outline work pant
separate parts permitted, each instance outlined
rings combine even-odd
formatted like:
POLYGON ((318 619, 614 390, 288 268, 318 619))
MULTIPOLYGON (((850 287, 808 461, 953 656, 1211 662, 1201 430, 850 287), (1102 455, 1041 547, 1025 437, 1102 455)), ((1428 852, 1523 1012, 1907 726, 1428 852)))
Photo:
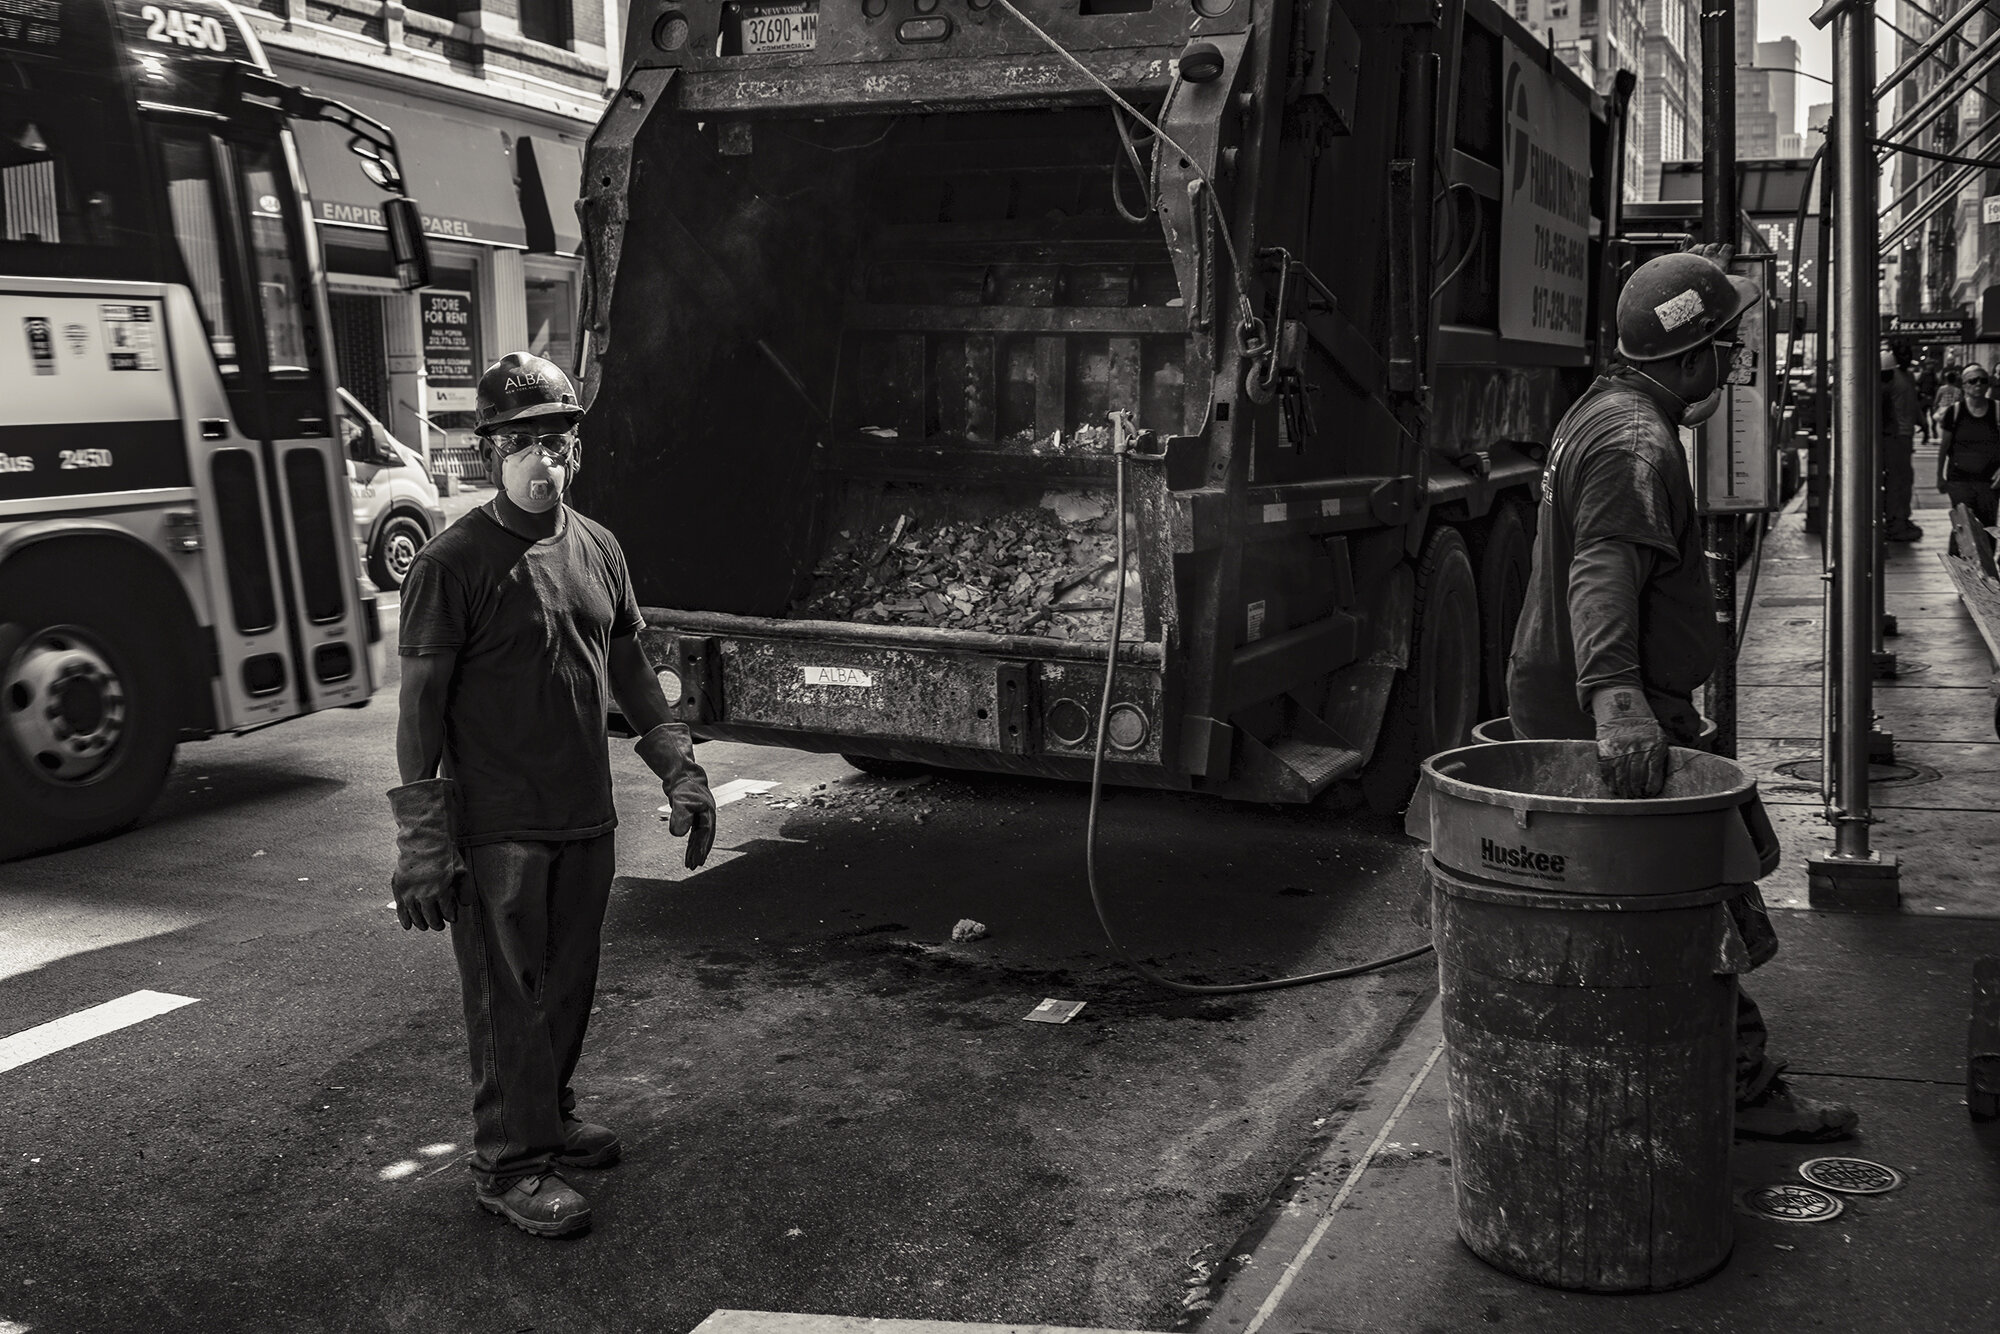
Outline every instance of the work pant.
POLYGON ((1989 528, 1996 526, 1996 509, 2000 509, 2000 495, 1989 481, 1980 477, 1948 474, 1944 489, 1952 504, 1966 504, 1980 525, 1989 528))
POLYGON ((1914 436, 1908 432, 1884 433, 1880 436, 1882 493, 1882 519, 1885 529, 1894 530, 1911 522, 1914 484, 1913 458, 1914 436))
POLYGON ((482 1187, 493 1190, 548 1169, 564 1141, 566 1120, 574 1119, 575 1098, 570 1083, 584 1042, 598 971, 601 929, 615 868, 614 834, 563 842, 495 842, 466 849, 470 871, 451 933, 460 974, 474 1094, 474 1176, 482 1187))

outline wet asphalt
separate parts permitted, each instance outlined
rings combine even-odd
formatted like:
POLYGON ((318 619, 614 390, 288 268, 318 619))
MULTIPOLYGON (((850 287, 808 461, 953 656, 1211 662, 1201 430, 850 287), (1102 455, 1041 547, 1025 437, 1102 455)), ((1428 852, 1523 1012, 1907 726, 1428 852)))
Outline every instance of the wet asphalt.
MULTIPOLYGON (((657 786, 624 742, 612 742, 622 829, 597 1010, 578 1082, 586 1114, 621 1131, 624 1163, 571 1177, 594 1205, 592 1232, 569 1242, 534 1239, 477 1210, 465 1165, 470 1109, 455 975, 446 939, 400 930, 388 905, 394 684, 370 705, 182 748, 167 794, 138 829, 94 845, 0 866, 0 1037, 142 989, 198 1002, 0 1073, 0 1330, 688 1330, 718 1307, 1151 1329, 1186 1327, 1205 1309, 1209 1268, 1254 1239, 1267 1199, 1324 1144, 1356 1079, 1433 984, 1428 958, 1356 980, 1246 997, 1170 997, 1131 975, 1104 942, 1083 885, 1083 793, 1044 782, 962 775, 886 783, 826 756, 712 743, 700 748, 712 780, 776 784, 724 807, 717 856, 690 875, 665 829, 657 786), (1086 1002, 1065 1026, 1023 1022, 1046 997, 1086 1002), (989 934, 954 943, 953 924, 970 917, 989 934)), ((1106 803, 1102 863, 1117 924, 1136 954, 1187 980, 1236 981, 1354 963, 1420 942, 1406 908, 1420 876, 1417 851, 1388 820, 1122 790, 1106 803)))

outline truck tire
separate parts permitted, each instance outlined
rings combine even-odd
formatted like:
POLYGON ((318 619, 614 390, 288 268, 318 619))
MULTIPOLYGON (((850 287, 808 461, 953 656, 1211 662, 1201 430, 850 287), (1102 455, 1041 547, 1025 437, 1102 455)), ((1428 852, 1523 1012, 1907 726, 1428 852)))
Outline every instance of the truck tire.
POLYGON ((367 566, 370 579, 382 592, 398 591, 407 575, 411 564, 428 540, 428 535, 422 524, 407 513, 391 513, 383 522, 369 546, 367 566))
POLYGON ((1439 525, 1427 537, 1416 569, 1414 611, 1408 664, 1393 684, 1375 753, 1361 775, 1363 794, 1372 809, 1386 814, 1401 811, 1414 790, 1421 762, 1433 754, 1465 744, 1479 716, 1481 665, 1479 599, 1476 578, 1464 538, 1455 528, 1439 525))
POLYGON ((930 766, 914 762, 843 753, 841 758, 855 769, 874 777, 886 779, 900 779, 916 777, 931 772, 930 766))
POLYGON ((1508 498, 1495 507, 1478 554, 1477 580, 1480 615, 1482 682, 1480 711, 1483 719, 1499 717, 1508 713, 1507 672, 1512 640, 1524 604, 1532 568, 1532 541, 1523 504, 1508 498))
POLYGON ((178 735, 174 714, 175 686, 165 657, 150 640, 153 617, 132 599, 116 594, 85 599, 15 574, 0 574, 0 808, 9 814, 0 824, 0 860, 64 846, 121 830, 144 814, 163 788, 178 735))

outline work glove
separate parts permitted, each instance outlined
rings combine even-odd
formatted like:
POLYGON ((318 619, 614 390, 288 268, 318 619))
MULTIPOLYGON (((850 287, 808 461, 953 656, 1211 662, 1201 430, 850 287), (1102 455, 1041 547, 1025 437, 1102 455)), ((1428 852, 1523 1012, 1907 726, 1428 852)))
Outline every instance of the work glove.
POLYGON ((1642 692, 1635 687, 1615 686, 1597 690, 1591 698, 1600 776, 1617 797, 1635 799, 1655 797, 1665 788, 1671 745, 1642 692))
POLYGON ((387 793, 397 822, 397 861, 392 876, 392 888, 398 915, 404 929, 441 930, 455 920, 459 880, 468 870, 458 848, 458 792, 454 781, 435 777, 392 789, 387 793))
POLYGON ((685 864, 688 869, 698 869, 705 861, 715 840, 716 806, 703 769, 695 760, 692 736, 684 723, 668 723, 655 726, 636 743, 637 754, 660 778, 670 805, 669 833, 675 837, 688 836, 685 864))

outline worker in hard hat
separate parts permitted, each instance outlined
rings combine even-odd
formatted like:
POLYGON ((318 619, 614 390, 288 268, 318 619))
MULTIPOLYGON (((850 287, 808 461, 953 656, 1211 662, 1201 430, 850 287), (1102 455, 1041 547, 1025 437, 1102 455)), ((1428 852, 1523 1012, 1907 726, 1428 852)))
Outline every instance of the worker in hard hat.
POLYGON ((1912 520, 1915 432, 1922 409, 1916 381, 1903 364, 1903 356, 1892 348, 1884 347, 1879 361, 1883 401, 1879 436, 1883 537, 1894 542, 1915 542, 1923 537, 1923 529, 1912 520))
MULTIPOLYGON (((1692 694, 1711 674, 1723 649, 1681 430, 1710 418, 1718 407, 1739 317, 1763 296, 1756 283, 1728 274, 1720 262, 1696 252, 1653 258, 1630 275, 1617 304, 1618 362, 1595 380, 1559 423, 1544 470, 1531 575, 1509 660, 1508 686, 1513 733, 1516 738, 1593 740, 1603 781, 1621 798, 1654 798, 1666 785, 1671 743, 1695 744, 1703 727, 1692 694)), ((1757 1006, 1738 989, 1737 1132, 1758 1137, 1819 1140, 1851 1135, 1858 1118, 1846 1106, 1805 1097, 1790 1086, 1767 1051, 1765 1027, 1757 1006)), ((1776 940, 1755 889, 1731 903, 1755 965, 1776 952, 1776 940)))
POLYGON ((687 836, 686 866, 700 867, 714 839, 716 809, 685 724, 676 722, 636 636, 643 624, 622 551, 610 532, 563 503, 580 469, 579 403, 569 376, 547 359, 515 352, 489 367, 477 385, 476 418, 480 451, 498 493, 425 546, 401 590, 400 648, 402 668, 397 746, 401 785, 390 792, 399 848, 391 885, 403 927, 451 931, 460 976, 475 1092, 472 1169, 478 1205, 539 1236, 566 1236, 589 1227, 590 1207, 560 1171, 609 1167, 621 1154, 616 1132, 580 1118, 572 1082, 592 1007, 602 924, 616 864, 604 686, 641 736, 637 753, 660 776, 671 805, 670 833, 687 836))

